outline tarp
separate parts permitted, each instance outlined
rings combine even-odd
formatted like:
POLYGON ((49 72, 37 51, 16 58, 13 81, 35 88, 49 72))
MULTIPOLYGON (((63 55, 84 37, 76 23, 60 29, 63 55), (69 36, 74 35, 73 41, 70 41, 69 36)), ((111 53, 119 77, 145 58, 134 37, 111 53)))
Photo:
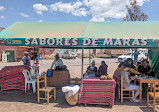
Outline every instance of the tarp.
POLYGON ((152 69, 154 70, 157 77, 158 79, 159 77, 159 49, 157 48, 153 48, 149 49, 149 53, 148 51, 150 63, 152 69))
POLYGON ((159 22, 152 22, 147 21, 143 22, 18 22, 12 25, 6 29, 0 32, 0 45, 19 46, 43 47, 60 48, 71 48, 69 49, 76 48, 78 49, 83 48, 95 49, 108 48, 143 48, 151 48, 149 55, 151 63, 152 68, 159 74, 159 68, 158 70, 159 60, 159 54, 158 56, 159 51, 158 46, 159 48, 159 22))
POLYGON ((2 45, 19 46, 33 46, 42 47, 63 48, 117 48, 115 47, 120 48, 143 47, 158 47, 159 45, 159 22, 17 22, 8 28, 4 30, 0 33, 0 44, 2 45))

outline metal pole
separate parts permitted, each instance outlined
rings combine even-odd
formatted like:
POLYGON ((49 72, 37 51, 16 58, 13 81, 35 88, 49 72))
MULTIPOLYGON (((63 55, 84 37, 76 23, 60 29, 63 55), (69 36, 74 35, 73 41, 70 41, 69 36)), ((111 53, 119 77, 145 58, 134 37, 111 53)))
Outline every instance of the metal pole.
POLYGON ((34 52, 33 59, 34 57, 33 64, 34 66, 35 60, 35 46, 34 48, 34 52))
POLYGON ((84 56, 84 48, 82 48, 82 62, 81 75, 82 80, 83 78, 83 70, 84 58, 83 60, 84 56))
POLYGON ((89 67, 91 64, 91 53, 89 48, 89 67))
POLYGON ((131 56, 132 60, 134 60, 134 50, 135 49, 131 48, 132 55, 131 56))

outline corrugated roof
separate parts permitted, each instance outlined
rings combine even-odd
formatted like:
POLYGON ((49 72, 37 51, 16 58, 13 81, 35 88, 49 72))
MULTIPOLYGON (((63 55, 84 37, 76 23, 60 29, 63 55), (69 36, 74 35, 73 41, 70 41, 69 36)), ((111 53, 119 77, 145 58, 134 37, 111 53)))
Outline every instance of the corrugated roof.
POLYGON ((78 38, 82 37, 97 38, 141 38, 154 39, 159 38, 159 22, 150 22, 146 21, 148 22, 18 22, 9 27, 1 32, 0 33, 0 38, 78 38))

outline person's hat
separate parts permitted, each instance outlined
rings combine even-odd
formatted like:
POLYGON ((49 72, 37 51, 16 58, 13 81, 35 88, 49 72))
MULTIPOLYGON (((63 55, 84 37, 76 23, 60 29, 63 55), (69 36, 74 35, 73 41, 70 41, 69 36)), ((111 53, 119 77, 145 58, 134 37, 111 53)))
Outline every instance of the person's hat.
POLYGON ((93 60, 91 64, 95 64, 95 60, 93 60))
POLYGON ((132 61, 132 59, 131 58, 127 58, 126 61, 129 62, 127 61, 132 61))
POLYGON ((24 54, 29 54, 29 52, 25 51, 24 54))
POLYGON ((58 58, 59 58, 59 53, 56 53, 57 54, 53 57, 58 58))

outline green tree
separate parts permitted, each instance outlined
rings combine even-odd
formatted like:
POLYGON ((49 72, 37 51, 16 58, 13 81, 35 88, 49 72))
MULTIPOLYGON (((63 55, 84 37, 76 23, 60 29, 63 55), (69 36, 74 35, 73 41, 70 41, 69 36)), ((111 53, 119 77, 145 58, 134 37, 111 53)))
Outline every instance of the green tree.
POLYGON ((148 16, 144 13, 142 12, 139 5, 137 5, 137 1, 135 0, 129 0, 130 2, 130 6, 126 5, 126 8, 128 13, 127 13, 126 17, 123 18, 123 21, 147 21, 148 20, 148 16))

